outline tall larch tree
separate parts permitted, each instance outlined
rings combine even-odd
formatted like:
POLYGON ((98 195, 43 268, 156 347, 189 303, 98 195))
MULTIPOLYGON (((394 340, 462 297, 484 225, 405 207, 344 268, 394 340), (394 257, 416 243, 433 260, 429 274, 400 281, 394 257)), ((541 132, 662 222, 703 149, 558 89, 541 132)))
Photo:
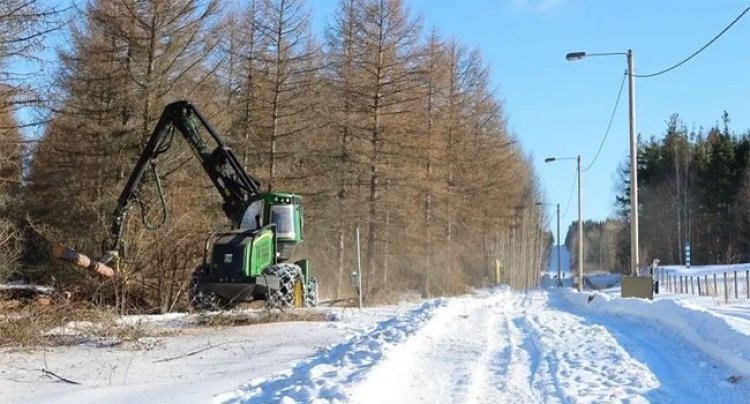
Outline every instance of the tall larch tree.
POLYGON ((20 252, 21 229, 19 224, 22 219, 19 197, 19 192, 22 182, 22 164, 31 149, 22 134, 22 126, 30 127, 37 123, 19 120, 16 115, 22 108, 26 108, 26 116, 30 116, 29 109, 40 106, 41 100, 38 89, 34 84, 44 80, 36 70, 31 68, 40 60, 38 53, 42 49, 45 36, 54 31, 59 25, 56 20, 60 12, 49 4, 34 0, 8 0, 0 2, 0 280, 14 275, 18 268, 17 264, 20 252))
POLYGON ((410 17, 399 0, 372 0, 364 2, 360 34, 358 38, 358 54, 364 58, 356 64, 359 96, 355 108, 363 125, 354 138, 367 143, 363 157, 365 172, 362 178, 366 187, 367 218, 366 247, 365 259, 367 271, 365 293, 372 293, 381 286, 388 286, 387 259, 389 255, 384 252, 389 243, 387 232, 392 222, 389 215, 407 207, 403 200, 394 207, 388 206, 385 196, 390 188, 402 185, 402 174, 412 172, 409 166, 414 163, 404 148, 407 130, 402 124, 401 115, 407 107, 417 77, 415 68, 418 64, 421 50, 419 43, 421 27, 418 21, 410 17))
MULTIPOLYGON (((99 251, 101 240, 106 238, 116 200, 164 106, 178 99, 193 98, 211 70, 209 60, 216 43, 209 29, 217 10, 217 1, 182 0, 170 1, 95 0, 87 4, 78 20, 70 28, 71 50, 61 52, 60 91, 53 116, 32 165, 27 196, 30 217, 50 225, 62 240, 89 253, 99 251), (45 205, 53 198, 57 203, 54 212, 45 205)), ((159 159, 160 172, 153 172, 139 193, 140 208, 134 206, 126 230, 130 254, 119 280, 111 289, 96 289, 93 298, 116 304, 125 313, 134 305, 155 307, 165 312, 177 305, 192 266, 197 259, 202 232, 210 228, 210 215, 191 216, 190 212, 217 202, 217 196, 207 196, 208 181, 196 182, 194 172, 200 169, 184 142, 175 135, 173 151, 159 159), (161 212, 154 186, 155 175, 161 177, 172 218, 160 232, 147 235, 135 211, 143 210, 144 222, 158 218, 161 212), (168 250, 152 248, 159 243, 172 246, 168 250), (148 209, 149 202, 156 202, 156 208, 148 209), (207 204, 195 204, 196 199, 207 204)))
POLYGON ((348 274, 353 255, 347 246, 355 243, 348 243, 362 214, 362 193, 357 184, 359 166, 357 156, 361 153, 353 149, 354 136, 362 125, 357 120, 355 107, 359 95, 358 88, 357 67, 362 60, 359 36, 361 32, 363 5, 362 0, 341 0, 333 17, 333 21, 325 30, 325 56, 326 62, 324 74, 328 83, 328 110, 329 130, 324 142, 330 146, 322 154, 329 172, 326 196, 329 215, 324 218, 332 228, 334 267, 335 286, 333 291, 337 299, 341 298, 348 281, 348 274))
POLYGON ((318 53, 310 29, 310 13, 304 0, 259 0, 257 12, 256 27, 260 42, 264 44, 264 52, 259 54, 258 62, 266 74, 259 77, 259 84, 263 90, 259 95, 261 121, 268 124, 259 128, 262 148, 258 152, 265 156, 266 172, 262 177, 268 190, 294 188, 295 177, 294 162, 304 148, 305 138, 314 130, 316 122, 312 114, 312 100, 310 96, 317 80, 315 72, 318 68, 314 62, 318 53))

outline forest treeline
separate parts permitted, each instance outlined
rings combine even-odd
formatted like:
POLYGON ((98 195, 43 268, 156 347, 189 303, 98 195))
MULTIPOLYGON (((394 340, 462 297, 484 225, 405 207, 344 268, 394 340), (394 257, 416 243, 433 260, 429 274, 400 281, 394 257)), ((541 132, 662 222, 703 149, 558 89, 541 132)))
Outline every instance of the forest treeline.
MULTIPOLYGON (((729 116, 725 111, 717 124, 707 129, 688 129, 676 114, 669 118, 664 135, 642 142, 639 148, 639 196, 641 208, 639 217, 646 226, 641 225, 642 250, 645 257, 651 259, 658 258, 664 263, 685 263, 685 246, 690 245, 691 264, 717 264, 750 262, 750 131, 736 133, 732 130, 729 116)), ((620 201, 630 203, 621 196, 620 201)))
POLYGON ((350 274, 354 267, 354 230, 360 227, 365 300, 371 302, 389 301, 410 290, 425 296, 452 294, 493 281, 498 269, 503 282, 519 288, 535 286, 550 237, 543 229, 543 214, 533 205, 540 197, 532 165, 507 127, 502 101, 491 86, 488 69, 479 52, 424 26, 401 0, 341 0, 320 35, 312 32, 310 4, 302 0, 257 0, 222 2, 215 0, 91 0, 80 6, 71 22, 57 28, 49 17, 57 14, 40 0, 7 0, 0 5, 0 66, 4 71, 0 88, 0 146, 0 276, 51 284, 82 299, 116 307, 122 312, 164 312, 184 308, 188 278, 200 261, 206 235, 229 224, 221 212, 220 197, 185 143, 177 138, 144 183, 125 229, 128 256, 115 280, 103 281, 49 258, 49 239, 56 239, 94 256, 103 249, 118 196, 165 104, 185 98, 197 105, 264 189, 296 192, 304 197, 306 235, 297 255, 309 258, 324 298, 351 298, 350 274), (49 89, 37 94, 36 106, 46 112, 42 136, 30 142, 22 136, 13 112, 28 90, 10 80, 10 61, 44 45, 40 38, 48 33, 65 36, 65 45, 55 50, 59 64, 49 89), (158 231, 148 229, 162 215, 155 184, 157 176, 163 185, 169 219, 158 231))
MULTIPOLYGON (((638 142, 638 158, 640 266, 648 266, 657 258, 663 264, 686 264, 686 247, 689 246, 690 264, 695 265, 724 264, 750 262, 750 130, 740 134, 732 130, 730 117, 725 111, 718 123, 708 128, 688 128, 676 113, 669 118, 664 133, 638 142)), ((619 173, 619 191, 615 202, 617 217, 602 222, 584 221, 584 271, 610 270, 628 272, 630 258, 630 201, 629 162, 623 161, 619 173)), ((570 249, 574 268, 577 262, 577 223, 573 223, 568 230, 565 243, 570 249)))

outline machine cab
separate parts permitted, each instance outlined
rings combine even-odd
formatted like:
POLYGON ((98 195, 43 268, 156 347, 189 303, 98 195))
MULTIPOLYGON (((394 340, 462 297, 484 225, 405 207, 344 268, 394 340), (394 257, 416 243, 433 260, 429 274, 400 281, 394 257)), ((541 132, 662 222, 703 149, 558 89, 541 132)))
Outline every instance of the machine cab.
POLYGON ((279 261, 286 261, 291 257, 294 247, 303 240, 303 221, 300 195, 285 193, 264 193, 250 204, 243 215, 239 229, 254 230, 271 224, 275 224, 275 233, 277 245, 277 257, 279 261))

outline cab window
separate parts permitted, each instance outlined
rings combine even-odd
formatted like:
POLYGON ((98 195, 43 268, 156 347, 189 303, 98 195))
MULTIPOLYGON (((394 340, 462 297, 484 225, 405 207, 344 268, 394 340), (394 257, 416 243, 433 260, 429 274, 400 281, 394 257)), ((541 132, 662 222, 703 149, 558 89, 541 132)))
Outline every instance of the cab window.
POLYGON ((282 238, 295 238, 296 235, 294 221, 294 209, 293 205, 276 205, 271 207, 270 213, 271 215, 271 222, 276 225, 276 236, 282 238))

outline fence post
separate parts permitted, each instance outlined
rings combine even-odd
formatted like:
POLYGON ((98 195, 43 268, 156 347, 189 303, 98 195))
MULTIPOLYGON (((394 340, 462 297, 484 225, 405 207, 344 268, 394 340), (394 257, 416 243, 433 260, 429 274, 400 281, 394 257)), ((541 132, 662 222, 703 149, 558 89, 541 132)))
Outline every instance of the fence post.
POLYGON ((691 281, 689 276, 685 276, 685 294, 689 294, 690 292, 690 287, 689 282, 691 281))
POLYGON ((701 291, 700 276, 697 276, 696 279, 697 281, 698 295, 701 296, 704 294, 701 291))
POLYGON ((723 274, 724 286, 725 304, 728 303, 728 289, 727 278, 727 274, 725 271, 723 274))
POLYGON ((746 270, 746 294, 748 299, 750 299, 750 270, 746 270))
POLYGON ((686 274, 682 279, 682 293, 686 294, 690 293, 690 289, 688 289, 687 280, 688 282, 688 277, 686 274))
POLYGON ((691 291, 690 292, 691 294, 695 294, 695 288, 693 282, 693 278, 691 275, 690 280, 690 287, 691 291))
POLYGON ((704 281, 705 295, 709 295, 708 279, 707 275, 704 275, 704 281))
POLYGON ((713 273, 714 292, 714 296, 717 297, 718 297, 717 280, 716 273, 713 273))
POLYGON ((735 269, 734 274, 734 280, 735 296, 736 301, 738 298, 738 283, 737 276, 737 272, 735 269))
POLYGON ((680 293, 682 294, 683 292, 683 288, 684 284, 683 280, 683 276, 681 275, 679 279, 680 279, 680 283, 679 292, 680 293))

